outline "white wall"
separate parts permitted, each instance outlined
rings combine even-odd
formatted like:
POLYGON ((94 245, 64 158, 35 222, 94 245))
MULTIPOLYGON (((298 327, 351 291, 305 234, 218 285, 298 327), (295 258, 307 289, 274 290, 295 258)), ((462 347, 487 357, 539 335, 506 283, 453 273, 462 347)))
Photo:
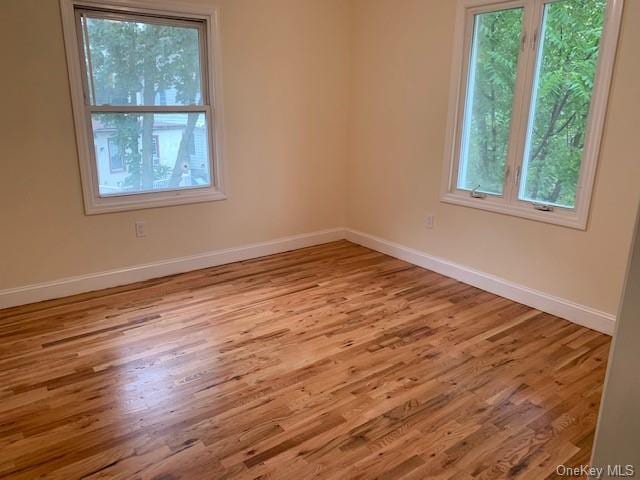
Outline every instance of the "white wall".
POLYGON ((637 368, 640 364, 640 350, 637 346, 640 342, 640 220, 637 225, 635 242, 632 251, 632 256, 621 306, 619 312, 617 329, 611 351, 593 454, 592 465, 604 469, 606 475, 601 478, 620 478, 607 471, 607 466, 632 465, 635 469, 635 476, 640 475, 640 449, 638 443, 640 436, 640 417, 638 410, 640 403, 640 379, 637 368))

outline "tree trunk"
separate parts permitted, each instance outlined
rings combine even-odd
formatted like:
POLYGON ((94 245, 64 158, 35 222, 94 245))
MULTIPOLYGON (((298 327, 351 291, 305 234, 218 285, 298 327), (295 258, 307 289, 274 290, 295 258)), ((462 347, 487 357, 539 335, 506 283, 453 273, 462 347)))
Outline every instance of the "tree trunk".
POLYGON ((142 127, 142 161, 141 176, 142 188, 146 190, 152 189, 154 180, 153 169, 152 147, 153 137, 153 114, 149 113, 143 114, 142 127))
MULTIPOLYGON (((153 137, 154 115, 150 113, 144 113, 142 123, 142 154, 141 177, 142 189, 149 190, 153 188, 154 177, 153 168, 153 137)), ((143 67, 144 73, 144 79, 143 96, 145 105, 151 105, 154 103, 156 94, 154 80, 156 77, 156 67, 154 59, 149 55, 145 55, 143 67)))
POLYGON ((199 114, 197 113, 188 113, 187 123, 182 135, 172 174, 169 181, 169 187, 177 187, 181 181, 182 175, 185 170, 183 166, 185 165, 189 166, 189 146, 193 139, 195 127, 199 114))
POLYGON ((538 147, 530 158, 528 163, 531 165, 535 163, 534 177, 532 185, 532 196, 535 200, 538 196, 542 180, 541 176, 543 167, 548 153, 548 144, 552 137, 560 132, 568 126, 569 121, 560 129, 556 129, 556 125, 560 118, 560 115, 569 98, 571 92, 568 90, 562 95, 557 97, 556 101, 550 115, 549 123, 538 147))
POLYGON ((553 190, 549 198, 547 199, 552 203, 556 203, 561 192, 563 183, 561 180, 558 180, 555 185, 553 190))

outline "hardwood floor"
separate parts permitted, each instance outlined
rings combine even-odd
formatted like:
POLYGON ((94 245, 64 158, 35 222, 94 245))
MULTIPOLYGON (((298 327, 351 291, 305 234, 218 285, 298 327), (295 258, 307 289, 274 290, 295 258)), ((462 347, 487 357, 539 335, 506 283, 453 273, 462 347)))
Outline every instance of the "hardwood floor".
POLYGON ((289 479, 542 479, 553 473, 557 464, 585 464, 589 458, 609 346, 609 337, 342 240, 326 245, 79 296, 0 311, 0 479, 58 478, 231 479, 278 478, 289 479))

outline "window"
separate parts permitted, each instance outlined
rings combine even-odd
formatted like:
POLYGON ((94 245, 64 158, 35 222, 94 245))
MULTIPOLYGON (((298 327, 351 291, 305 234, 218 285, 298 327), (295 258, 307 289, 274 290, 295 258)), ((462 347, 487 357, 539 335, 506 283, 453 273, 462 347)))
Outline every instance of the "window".
POLYGON ((459 0, 456 47, 459 57, 454 63, 449 136, 443 183, 443 201, 582 229, 586 226, 623 2, 615 0, 459 0))
POLYGON ((125 171, 125 166, 123 157, 120 151, 119 145, 116 138, 109 138, 107 141, 109 164, 110 173, 116 173, 125 171))
POLYGON ((221 153, 221 109, 218 100, 220 67, 217 63, 216 10, 205 7, 162 4, 163 10, 157 10, 152 2, 137 1, 110 3, 103 1, 63 0, 63 18, 86 212, 97 213, 223 199, 221 153), (194 160, 191 150, 194 134, 202 135, 202 147, 194 160))

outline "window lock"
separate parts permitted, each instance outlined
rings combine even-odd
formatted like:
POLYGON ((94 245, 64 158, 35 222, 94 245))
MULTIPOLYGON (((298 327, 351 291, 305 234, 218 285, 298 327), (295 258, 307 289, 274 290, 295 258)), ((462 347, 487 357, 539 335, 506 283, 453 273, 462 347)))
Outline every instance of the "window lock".
POLYGON ((533 206, 535 209, 540 211, 547 212, 552 212, 554 211, 554 207, 550 205, 546 204, 542 204, 534 203, 533 206))
POLYGON ((483 199, 487 197, 487 194, 482 192, 478 192, 478 188, 480 188, 480 185, 479 185, 470 191, 470 196, 473 198, 483 199))

